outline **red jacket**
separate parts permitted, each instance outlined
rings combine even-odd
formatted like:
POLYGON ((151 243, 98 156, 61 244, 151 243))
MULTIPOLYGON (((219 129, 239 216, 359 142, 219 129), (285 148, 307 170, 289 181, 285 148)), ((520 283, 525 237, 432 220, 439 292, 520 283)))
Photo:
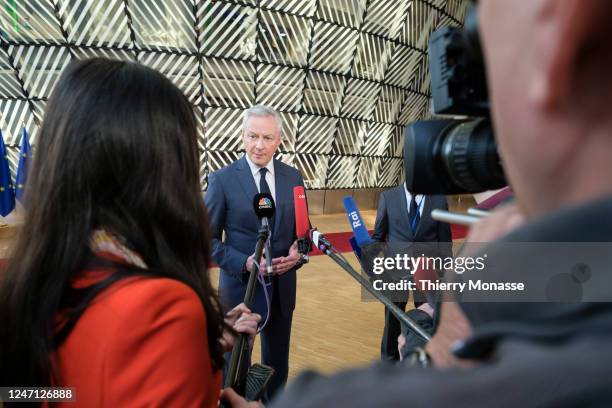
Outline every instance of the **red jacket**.
MULTIPOLYGON (((52 357, 58 375, 54 385, 75 387, 76 403, 56 404, 62 407, 216 407, 221 385, 221 370, 213 373, 209 351, 204 308, 195 292, 185 284, 172 279, 136 277, 125 279, 114 284, 97 296, 80 318, 66 340, 52 357)), ((83 273, 73 286, 87 286, 110 272, 90 270, 83 273)))

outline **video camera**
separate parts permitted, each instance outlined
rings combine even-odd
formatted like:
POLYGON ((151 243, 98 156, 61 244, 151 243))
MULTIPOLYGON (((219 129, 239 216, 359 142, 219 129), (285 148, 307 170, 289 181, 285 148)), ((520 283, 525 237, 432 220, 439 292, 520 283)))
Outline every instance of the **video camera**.
POLYGON ((429 56, 433 113, 437 115, 452 116, 451 118, 415 121, 405 128, 404 162, 407 189, 417 194, 450 194, 473 193, 501 188, 507 185, 496 145, 491 122, 485 68, 478 31, 476 7, 472 6, 467 14, 464 28, 444 27, 433 32, 429 41, 429 56))

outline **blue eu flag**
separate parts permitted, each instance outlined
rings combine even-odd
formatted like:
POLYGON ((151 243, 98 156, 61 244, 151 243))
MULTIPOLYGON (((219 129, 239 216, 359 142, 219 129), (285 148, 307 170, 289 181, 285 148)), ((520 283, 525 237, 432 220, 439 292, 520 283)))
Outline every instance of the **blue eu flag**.
POLYGON ((21 142, 20 153, 18 167, 16 176, 15 191, 15 196, 21 203, 25 205, 23 201, 23 197, 24 191, 27 181, 29 170, 31 155, 31 151, 27 132, 24 126, 23 133, 21 142))
POLYGON ((11 213, 15 206, 15 198, 9 166, 8 158, 2 134, 0 129, 0 215, 4 217, 11 213))

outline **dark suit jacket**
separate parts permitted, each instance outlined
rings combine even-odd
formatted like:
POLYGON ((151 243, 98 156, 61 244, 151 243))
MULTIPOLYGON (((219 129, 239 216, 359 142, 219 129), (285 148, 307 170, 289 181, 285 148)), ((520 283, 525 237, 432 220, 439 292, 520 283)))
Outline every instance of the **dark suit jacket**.
MULTIPOLYGON (((422 369, 378 364, 372 368, 342 372, 328 379, 313 373, 302 374, 272 406, 276 408, 287 407, 297 408, 349 406, 354 407, 395 407, 399 406, 428 407, 595 407, 612 407, 612 388, 609 384, 612 376, 612 356, 609 351, 609 345, 612 341, 612 303, 497 303, 461 303, 466 316, 477 333, 491 332, 486 345, 469 338, 464 347, 486 347, 491 358, 484 365, 469 369, 422 369)), ((506 237, 505 242, 612 242, 612 198, 543 217, 506 237)))
MULTIPOLYGON (((212 256, 221 269, 220 278, 220 295, 225 306, 231 307, 243 302, 247 275, 243 275, 243 268, 247 259, 254 251, 260 223, 253 210, 253 198, 258 190, 245 157, 209 175, 208 188, 205 199, 208 210, 212 233, 212 256)), ((291 245, 296 240, 293 192, 293 186, 303 186, 303 178, 298 170, 274 159, 276 207, 274 228, 271 243, 273 257, 286 256, 291 245)), ((295 270, 291 270, 279 276, 278 281, 282 311, 291 311, 295 308, 296 278, 295 270)), ((263 291, 258 284, 255 299, 255 310, 259 313, 265 313, 265 299, 263 291)))
MULTIPOLYGON (((411 228, 409 218, 408 205, 403 184, 392 189, 383 192, 380 197, 375 226, 372 238, 377 241, 382 242, 386 241, 390 244, 413 243, 425 243, 452 242, 450 224, 436 221, 431 218, 431 210, 436 209, 448 210, 447 197, 439 195, 432 195, 426 196, 421 217, 415 234, 411 228)), ((427 255, 444 257, 453 255, 451 244, 431 247, 431 249, 427 255)), ((424 250, 424 246, 419 246, 417 255, 424 250)))

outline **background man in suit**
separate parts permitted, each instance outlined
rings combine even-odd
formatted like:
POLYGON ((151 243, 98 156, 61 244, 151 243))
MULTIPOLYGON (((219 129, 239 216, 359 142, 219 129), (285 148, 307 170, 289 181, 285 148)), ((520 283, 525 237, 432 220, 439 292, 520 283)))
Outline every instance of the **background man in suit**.
MULTIPOLYGON (((414 195, 409 192, 404 184, 381 193, 374 230, 373 239, 377 241, 397 245, 397 249, 401 251, 408 248, 407 243, 415 243, 409 256, 418 256, 425 252, 430 256, 452 256, 450 224, 434 221, 430 214, 433 209, 448 210, 447 197, 438 195, 414 195), (435 245, 430 247, 426 245, 420 245, 417 243, 449 243, 441 246, 435 245)), ((385 325, 381 345, 381 359, 387 361, 399 361, 398 343, 397 339, 401 332, 401 327, 399 322, 387 308, 385 308, 385 325)), ((406 301, 394 302, 399 308, 405 309, 408 297, 406 292, 406 301)), ((419 307, 419 303, 415 301, 415 306, 419 307)))
MULTIPOLYGON (((252 266, 259 222, 254 213, 252 205, 253 197, 258 192, 268 192, 273 196, 276 206, 275 216, 271 220, 271 250, 273 257, 274 277, 268 291, 270 298, 269 320, 261 334, 262 363, 274 367, 275 373, 268 388, 267 399, 283 387, 287 380, 290 334, 296 295, 296 270, 301 259, 297 249, 293 195, 293 186, 303 186, 303 178, 298 170, 272 158, 281 143, 282 120, 276 111, 266 106, 258 105, 244 111, 242 138, 246 153, 243 158, 209 175, 208 188, 205 199, 209 211, 212 233, 212 254, 221 270, 219 287, 221 299, 225 307, 230 308, 242 302, 244 298, 248 273, 252 266)), ((262 285, 257 286, 254 309, 265 319, 267 309, 266 298, 262 285)))

